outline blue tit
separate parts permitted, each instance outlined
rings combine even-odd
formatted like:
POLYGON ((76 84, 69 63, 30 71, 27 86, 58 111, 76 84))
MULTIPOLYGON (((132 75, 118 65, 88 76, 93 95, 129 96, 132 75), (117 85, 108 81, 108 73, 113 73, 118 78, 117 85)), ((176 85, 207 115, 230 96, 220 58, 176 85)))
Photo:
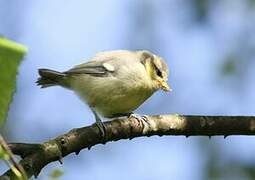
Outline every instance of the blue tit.
POLYGON ((138 51, 120 50, 111 51, 101 52, 97 54, 87 62, 75 66, 68 71, 60 72, 48 69, 39 69, 39 73, 40 77, 38 79, 37 84, 44 88, 58 85, 71 90, 75 92, 83 101, 87 103, 94 113, 96 119, 96 123, 103 135, 104 133, 104 127, 100 119, 99 114, 108 118, 118 117, 128 115, 140 106, 144 102, 155 92, 160 89, 167 91, 171 90, 170 86, 167 84, 168 76, 168 66, 162 58, 148 51, 142 50, 138 51))

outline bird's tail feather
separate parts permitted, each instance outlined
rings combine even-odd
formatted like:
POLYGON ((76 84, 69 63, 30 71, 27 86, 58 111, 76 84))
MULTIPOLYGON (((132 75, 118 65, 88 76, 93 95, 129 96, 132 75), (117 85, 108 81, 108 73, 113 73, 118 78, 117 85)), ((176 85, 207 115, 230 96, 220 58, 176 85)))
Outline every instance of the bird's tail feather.
POLYGON ((61 84, 61 82, 66 75, 67 74, 56 71, 48 69, 39 69, 38 72, 40 76, 36 82, 38 86, 41 86, 41 88, 44 88, 52 86, 59 85, 61 84))

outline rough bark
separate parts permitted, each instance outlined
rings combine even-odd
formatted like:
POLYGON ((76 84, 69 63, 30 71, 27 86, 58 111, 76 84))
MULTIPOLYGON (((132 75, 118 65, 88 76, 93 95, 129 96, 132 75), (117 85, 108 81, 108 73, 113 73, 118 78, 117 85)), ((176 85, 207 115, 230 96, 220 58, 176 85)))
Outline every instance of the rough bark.
MULTIPOLYGON (((88 149, 97 144, 105 144, 106 142, 115 141, 122 139, 132 139, 136 137, 158 135, 158 136, 169 135, 199 136, 210 136, 221 135, 225 137, 231 135, 255 135, 255 117, 251 116, 202 116, 180 115, 156 115, 154 116, 148 116, 145 120, 133 118, 133 117, 126 119, 117 119, 104 123, 106 130, 106 137, 102 138, 99 129, 95 125, 74 129, 67 133, 56 138, 40 144, 10 143, 9 146, 13 153, 22 157, 22 160, 18 163, 23 167, 26 172, 28 177, 34 176, 38 176, 43 167, 54 161, 60 161, 62 164, 62 158, 71 153, 75 153, 77 154, 83 149, 88 148, 88 149)), ((0 177, 0 179, 15 179, 15 176, 10 169, 0 177)))

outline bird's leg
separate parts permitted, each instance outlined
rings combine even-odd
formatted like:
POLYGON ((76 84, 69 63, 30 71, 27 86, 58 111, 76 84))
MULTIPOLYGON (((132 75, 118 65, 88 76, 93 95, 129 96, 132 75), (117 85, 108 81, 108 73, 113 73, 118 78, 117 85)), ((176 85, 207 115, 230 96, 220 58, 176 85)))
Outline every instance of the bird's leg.
POLYGON ((97 127, 98 127, 100 132, 101 132, 102 137, 105 138, 106 134, 106 128, 104 124, 103 124, 101 119, 95 110, 91 107, 91 109, 96 119, 96 123, 95 123, 97 127))

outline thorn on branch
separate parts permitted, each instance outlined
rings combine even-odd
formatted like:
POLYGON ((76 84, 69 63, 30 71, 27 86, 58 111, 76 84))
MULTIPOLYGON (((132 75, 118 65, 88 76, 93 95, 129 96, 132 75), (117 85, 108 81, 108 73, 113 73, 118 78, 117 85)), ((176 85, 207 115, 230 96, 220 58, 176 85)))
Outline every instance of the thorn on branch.
POLYGON ((61 165, 63 164, 63 158, 61 156, 58 160, 61 165))
POLYGON ((63 160, 62 151, 65 147, 64 146, 66 143, 66 141, 64 137, 61 137, 60 139, 56 141, 57 148, 58 160, 60 164, 63 164, 63 160))
POLYGON ((79 150, 74 153, 77 155, 80 153, 80 150, 79 150))
POLYGON ((40 173, 34 173, 34 177, 37 179, 39 174, 40 173))

